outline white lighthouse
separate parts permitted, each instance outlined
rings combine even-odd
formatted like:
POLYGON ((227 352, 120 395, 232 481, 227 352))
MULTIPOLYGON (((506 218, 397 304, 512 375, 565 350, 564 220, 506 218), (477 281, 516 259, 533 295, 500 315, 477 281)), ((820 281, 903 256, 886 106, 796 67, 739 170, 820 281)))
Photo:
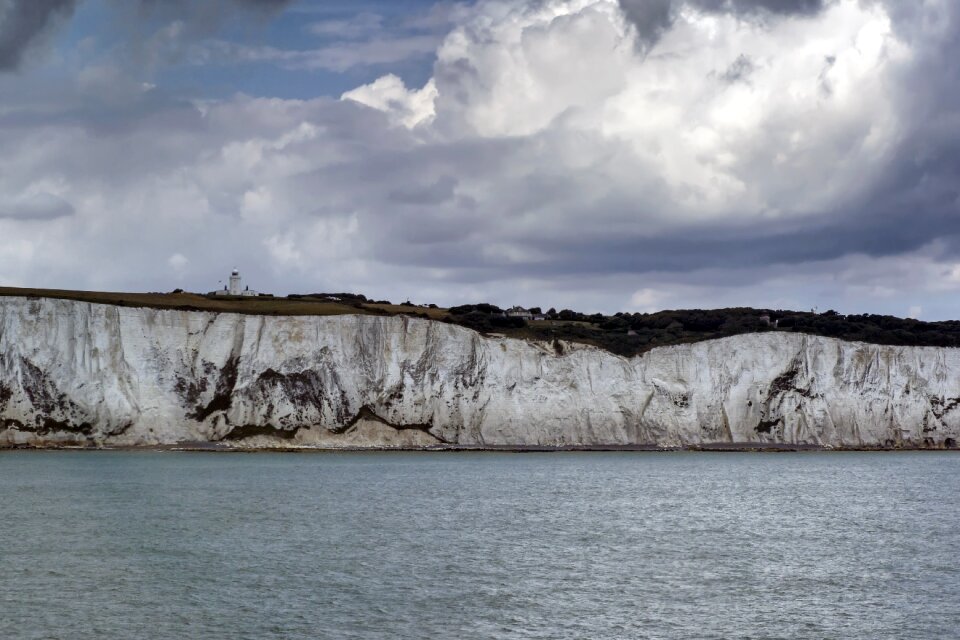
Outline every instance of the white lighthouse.
POLYGON ((238 270, 234 269, 231 274, 229 280, 229 295, 241 295, 242 288, 241 287, 241 277, 238 270))
POLYGON ((243 288, 241 284, 241 277, 238 269, 233 269, 229 278, 229 284, 224 286, 223 290, 217 290, 214 294, 225 296, 255 296, 259 295, 257 291, 249 289, 249 287, 243 288))

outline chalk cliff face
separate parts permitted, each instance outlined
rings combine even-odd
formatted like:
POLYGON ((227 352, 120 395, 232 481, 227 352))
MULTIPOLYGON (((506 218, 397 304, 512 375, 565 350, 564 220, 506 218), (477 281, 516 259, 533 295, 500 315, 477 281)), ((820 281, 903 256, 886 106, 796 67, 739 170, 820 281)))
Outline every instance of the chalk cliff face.
POLYGON ((877 346, 788 333, 762 333, 659 349, 629 360, 594 348, 568 344, 549 345, 486 337, 461 327, 419 319, 369 316, 275 317, 126 308, 61 300, 0 297, 0 446, 73 444, 136 445, 217 442, 239 447, 297 446, 552 445, 699 445, 709 443, 783 443, 849 447, 874 446, 953 447, 960 432, 960 349, 877 346))

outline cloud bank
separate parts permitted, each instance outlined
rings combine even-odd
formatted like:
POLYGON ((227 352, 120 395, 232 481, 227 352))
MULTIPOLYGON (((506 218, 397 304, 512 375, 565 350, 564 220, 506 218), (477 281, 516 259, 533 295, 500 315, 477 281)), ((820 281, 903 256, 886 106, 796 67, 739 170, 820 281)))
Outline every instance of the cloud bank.
POLYGON ((912 306, 941 317, 960 312, 947 295, 960 287, 960 190, 960 79, 956 5, 948 0, 899 1, 816 0, 543 0, 524 2, 490 0, 459 7, 425 84, 411 87, 391 72, 333 98, 290 100, 238 95, 227 99, 198 101, 148 86, 97 104, 76 85, 36 117, 36 98, 0 109, 0 195, 49 194, 68 215, 0 215, 0 233, 11 240, 0 254, 0 278, 21 284, 212 289, 221 270, 241 264, 257 288, 290 291, 357 289, 377 296, 453 303, 474 299, 608 310, 743 304, 907 312, 912 306))

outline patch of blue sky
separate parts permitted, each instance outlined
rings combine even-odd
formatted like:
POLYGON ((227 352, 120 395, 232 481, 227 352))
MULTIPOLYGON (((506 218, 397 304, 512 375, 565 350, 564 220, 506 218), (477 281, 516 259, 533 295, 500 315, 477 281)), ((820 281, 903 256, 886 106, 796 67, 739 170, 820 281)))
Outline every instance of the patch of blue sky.
MULTIPOLYGON (((293 4, 270 19, 227 19, 195 39, 176 55, 144 71, 144 79, 169 92, 195 97, 218 98, 236 94, 293 99, 307 99, 321 96, 338 97, 343 92, 372 81, 388 72, 398 75, 410 87, 420 87, 430 78, 436 47, 448 27, 443 20, 443 9, 453 5, 429 0, 305 0, 293 4)), ((73 20, 57 37, 58 58, 69 68, 80 62, 112 57, 117 48, 135 46, 130 37, 148 39, 171 20, 169 13, 148 16, 133 28, 129 21, 134 14, 118 12, 114 0, 90 0, 80 3, 73 20)))

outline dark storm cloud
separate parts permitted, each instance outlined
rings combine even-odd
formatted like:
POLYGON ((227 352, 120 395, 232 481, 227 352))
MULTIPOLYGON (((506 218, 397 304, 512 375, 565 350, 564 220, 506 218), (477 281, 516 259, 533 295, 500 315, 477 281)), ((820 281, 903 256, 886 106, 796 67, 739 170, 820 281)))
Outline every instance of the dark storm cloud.
POLYGON ((69 16, 73 11, 76 4, 75 0, 9 0, 0 3, 0 70, 12 70, 18 67, 27 48, 39 38, 59 19, 69 16))
MULTIPOLYGON (((893 257, 913 252, 936 240, 955 239, 946 251, 954 257, 960 257, 960 206, 956 189, 945 186, 938 192, 917 191, 915 181, 904 179, 903 184, 880 191, 847 210, 832 211, 793 223, 774 220, 737 225, 722 221, 673 229, 650 234, 636 228, 619 231, 587 226, 577 234, 508 234, 499 241, 516 242, 531 259, 505 263, 490 259, 473 239, 494 234, 481 209, 475 219, 458 221, 464 243, 455 245, 443 238, 443 246, 423 247, 412 243, 384 244, 385 256, 399 264, 416 264, 435 267, 456 265, 458 269, 484 271, 504 277, 661 272, 686 273, 706 269, 748 270, 746 277, 751 280, 762 278, 764 269, 777 265, 801 265, 859 254, 878 258, 893 257)), ((429 215, 441 216, 420 210, 387 223, 396 239, 406 228, 416 235, 429 215)), ((960 152, 949 166, 942 166, 940 171, 960 170, 960 152)), ((636 214, 636 209, 627 202, 621 203, 624 218, 636 214)), ((604 215, 615 216, 617 211, 607 208, 604 215)))
POLYGON ((686 2, 706 11, 745 14, 766 11, 778 14, 815 14, 824 7, 824 0, 686 0, 686 2))
POLYGON ((715 13, 731 13, 739 15, 759 14, 768 13, 782 15, 798 14, 809 15, 819 12, 824 6, 825 0, 618 0, 621 8, 626 16, 634 25, 642 45, 648 47, 655 43, 663 32, 670 28, 677 10, 683 5, 692 6, 700 10, 715 13))
MULTIPOLYGON (((943 243, 943 258, 960 259, 960 186, 955 177, 960 174, 960 120, 941 114, 938 125, 918 127, 912 138, 901 145, 886 166, 872 190, 858 198, 812 216, 795 220, 755 219, 742 223, 720 220, 695 226, 684 225, 652 233, 636 228, 609 231, 601 227, 585 226, 580 233, 551 237, 548 233, 516 238, 534 259, 513 264, 494 264, 467 245, 450 253, 466 268, 489 268, 504 277, 535 274, 539 276, 620 273, 672 272, 679 274, 708 269, 740 270, 746 280, 763 279, 765 269, 778 265, 792 265, 803 270, 803 265, 857 255, 884 258, 906 255, 938 241, 943 243)), ((602 203, 607 219, 629 219, 643 212, 627 193, 602 203)), ((576 184, 567 190, 559 183, 540 183, 536 176, 526 176, 528 184, 544 184, 539 193, 554 192, 557 197, 547 205, 561 207, 563 199, 573 197, 576 184)), ((435 258, 425 250, 417 255, 428 265, 435 258)), ((960 114, 960 102, 943 107, 960 114)), ((528 203, 519 203, 518 208, 523 210, 528 203)), ((960 79, 960 74, 953 74, 954 82, 960 79)))
POLYGON ((657 41, 662 33, 669 28, 672 21, 672 0, 620 0, 620 6, 626 16, 634 25, 641 42, 648 45, 657 41))
POLYGON ((532 247, 556 257, 548 264, 531 264, 526 267, 546 275, 550 273, 641 273, 653 271, 683 273, 707 269, 742 270, 748 280, 763 279, 764 270, 777 265, 802 265, 860 254, 876 258, 894 257, 915 251, 938 239, 960 237, 960 219, 954 202, 906 201, 902 199, 883 210, 864 208, 847 218, 839 217, 843 212, 834 212, 791 226, 778 223, 745 226, 711 225, 648 237, 617 237, 611 236, 563 240, 558 242, 534 241, 532 247))

